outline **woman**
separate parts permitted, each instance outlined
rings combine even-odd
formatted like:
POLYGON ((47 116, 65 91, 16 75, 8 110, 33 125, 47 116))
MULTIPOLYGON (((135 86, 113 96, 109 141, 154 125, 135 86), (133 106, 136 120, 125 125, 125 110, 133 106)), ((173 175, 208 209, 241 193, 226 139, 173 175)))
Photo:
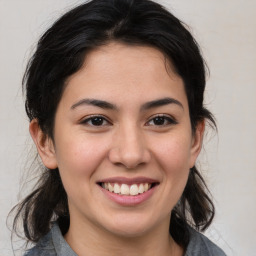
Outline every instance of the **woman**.
POLYGON ((179 20, 158 4, 147 0, 95 0, 81 5, 65 14, 43 35, 39 42, 35 53, 28 65, 23 81, 26 92, 26 109, 30 122, 29 130, 41 159, 45 167, 37 187, 19 206, 13 227, 22 216, 24 230, 27 240, 37 244, 25 255, 164 255, 225 255, 219 248, 197 231, 204 231, 210 224, 214 216, 214 206, 207 194, 207 188, 195 165, 196 160, 201 148, 206 120, 214 126, 214 120, 211 114, 203 105, 203 96, 205 85, 205 73, 204 62, 196 42, 179 20))

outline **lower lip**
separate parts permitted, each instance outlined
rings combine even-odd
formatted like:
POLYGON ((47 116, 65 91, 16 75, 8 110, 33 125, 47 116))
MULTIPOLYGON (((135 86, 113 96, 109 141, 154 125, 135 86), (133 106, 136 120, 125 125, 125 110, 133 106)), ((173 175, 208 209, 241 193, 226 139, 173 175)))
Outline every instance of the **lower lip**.
POLYGON ((147 192, 133 196, 129 196, 117 194, 111 192, 99 186, 102 192, 112 201, 113 201, 118 204, 124 206, 131 206, 138 205, 146 201, 152 196, 155 191, 157 186, 155 186, 147 191, 147 192))

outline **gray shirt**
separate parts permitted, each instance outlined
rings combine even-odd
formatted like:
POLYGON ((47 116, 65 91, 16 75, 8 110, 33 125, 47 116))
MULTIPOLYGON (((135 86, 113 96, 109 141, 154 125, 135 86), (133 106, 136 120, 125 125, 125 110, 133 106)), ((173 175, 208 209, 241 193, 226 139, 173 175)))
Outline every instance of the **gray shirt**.
MULTIPOLYGON (((58 225, 55 223, 49 233, 41 239, 36 245, 36 246, 29 250, 24 256, 78 256, 71 248, 65 240, 62 235, 58 225)), ((193 229, 190 229, 190 240, 184 256, 226 256, 226 254, 218 247, 206 237, 202 234, 198 232, 193 229)))

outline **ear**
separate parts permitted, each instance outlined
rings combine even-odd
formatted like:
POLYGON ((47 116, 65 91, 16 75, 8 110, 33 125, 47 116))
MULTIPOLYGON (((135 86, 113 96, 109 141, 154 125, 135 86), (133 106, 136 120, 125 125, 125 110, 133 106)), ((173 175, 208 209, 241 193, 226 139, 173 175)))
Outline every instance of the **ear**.
POLYGON ((197 158, 201 150, 202 146, 204 133, 205 127, 205 122, 204 120, 197 123, 196 129, 193 135, 192 141, 191 148, 190 168, 192 168, 195 164, 197 158))
POLYGON ((38 120, 34 119, 30 122, 29 129, 30 133, 33 140, 37 148, 37 150, 44 165, 49 169, 53 169, 57 168, 57 163, 55 151, 53 142, 51 138, 50 139, 48 135, 44 134, 40 127, 39 128, 38 120))

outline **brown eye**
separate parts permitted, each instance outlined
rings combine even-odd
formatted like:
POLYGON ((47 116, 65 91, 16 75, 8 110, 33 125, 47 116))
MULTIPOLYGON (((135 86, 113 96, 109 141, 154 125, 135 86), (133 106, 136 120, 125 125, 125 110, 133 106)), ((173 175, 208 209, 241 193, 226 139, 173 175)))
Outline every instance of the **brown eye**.
POLYGON ((91 118, 91 120, 90 120, 92 125, 97 126, 99 126, 103 124, 104 123, 104 119, 101 117, 93 117, 95 118, 91 118))
POLYGON ((164 117, 157 117, 153 119, 153 121, 154 125, 162 125, 166 124, 166 118, 164 117))
POLYGON ((104 117, 100 116, 91 116, 91 117, 86 119, 81 122, 83 124, 91 126, 104 126, 109 124, 109 123, 104 117))
POLYGON ((163 115, 160 115, 156 116, 148 121, 147 124, 149 126, 164 126, 168 125, 177 124, 177 122, 172 118, 168 116, 163 115))

